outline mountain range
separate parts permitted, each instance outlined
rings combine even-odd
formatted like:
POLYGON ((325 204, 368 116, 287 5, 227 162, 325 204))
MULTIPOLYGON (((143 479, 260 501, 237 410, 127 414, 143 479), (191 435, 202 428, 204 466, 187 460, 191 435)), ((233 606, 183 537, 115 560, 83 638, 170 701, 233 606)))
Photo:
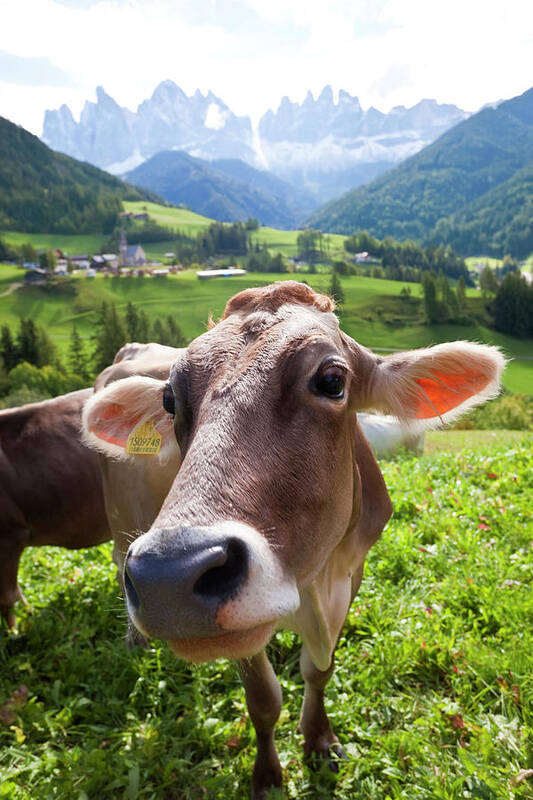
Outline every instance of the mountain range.
POLYGON ((150 98, 143 101, 134 112, 119 105, 99 86, 96 103, 86 101, 78 123, 66 105, 45 112, 42 140, 52 148, 89 162, 116 174, 126 173, 161 151, 180 150, 203 160, 239 159, 253 167, 269 171, 313 196, 315 207, 347 190, 370 180, 427 145, 448 129, 467 117, 467 113, 452 105, 441 105, 433 100, 424 100, 411 108, 399 106, 385 114, 373 108, 364 111, 357 98, 341 90, 335 103, 331 87, 326 86, 316 100, 310 92, 301 104, 283 98, 277 111, 266 111, 254 130, 249 116, 236 116, 222 100, 209 91, 206 95, 197 90, 190 98, 173 82, 168 80, 159 84, 150 98))
POLYGON ((450 244, 464 254, 484 252, 502 256, 506 251, 522 257, 533 250, 532 210, 533 148, 533 88, 521 95, 501 103, 495 107, 487 107, 445 133, 436 141, 392 170, 366 185, 351 191, 326 205, 308 220, 309 224, 331 232, 345 233, 364 228, 377 237, 390 236, 401 239, 412 238, 420 241, 450 244))

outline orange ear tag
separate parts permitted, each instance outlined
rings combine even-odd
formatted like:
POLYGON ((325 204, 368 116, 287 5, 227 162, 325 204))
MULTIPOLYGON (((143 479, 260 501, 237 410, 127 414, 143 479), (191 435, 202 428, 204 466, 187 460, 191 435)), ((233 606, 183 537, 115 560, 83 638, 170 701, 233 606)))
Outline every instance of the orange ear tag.
POLYGON ((126 445, 126 452, 130 454, 155 455, 159 453, 162 441, 162 436, 155 427, 152 419, 148 419, 132 431, 128 437, 126 445))

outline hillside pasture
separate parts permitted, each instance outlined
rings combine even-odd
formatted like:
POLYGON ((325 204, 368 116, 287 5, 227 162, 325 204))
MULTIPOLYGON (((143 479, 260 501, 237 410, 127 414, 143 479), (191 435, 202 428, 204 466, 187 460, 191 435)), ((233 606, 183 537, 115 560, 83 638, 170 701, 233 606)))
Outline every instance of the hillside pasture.
MULTIPOLYGON (((152 203, 125 201, 124 205, 125 209, 134 213, 147 212, 157 223, 190 236, 194 235, 211 224, 213 220, 185 209, 166 207, 152 203)), ((265 245, 273 255, 279 251, 286 257, 294 257, 298 254, 297 241, 300 230, 280 230, 268 227, 262 227, 250 233, 252 244, 265 245)), ((328 234, 329 248, 328 255, 339 258, 347 256, 342 245, 347 237, 335 234, 328 234)))
POLYGON ((20 247, 24 243, 31 243, 36 250, 57 248, 69 255, 99 253, 100 249, 105 237, 100 234, 86 234, 78 235, 29 233, 8 231, 2 234, 7 243, 20 247))
MULTIPOLYGON (((531 582, 533 536, 529 482, 533 467, 532 440, 469 445, 468 432, 464 433, 466 449, 381 462, 395 508, 394 516, 367 560, 362 588, 352 607, 337 649, 336 669, 326 691, 328 715, 348 755, 335 777, 325 767, 314 773, 303 763, 298 721, 303 687, 298 665, 300 643, 292 633, 277 633, 268 650, 283 688, 284 704, 276 732, 287 798, 351 800, 457 800, 525 800, 532 797, 533 783, 524 771, 533 767, 532 599, 531 582)), ((147 651, 127 652, 123 643, 125 618, 114 575, 110 545, 76 553, 54 548, 26 549, 19 576, 30 607, 18 609, 19 633, 0 630, 0 797, 14 800, 42 798, 181 800, 249 797, 255 742, 235 664, 224 660, 194 667, 174 658, 164 643, 154 640, 147 651)))
POLYGON ((173 230, 182 232, 189 236, 194 236, 199 231, 209 226, 214 221, 211 219, 186 209, 169 206, 163 206, 155 203, 134 201, 123 201, 124 209, 135 214, 148 213, 153 220, 159 224, 173 230))

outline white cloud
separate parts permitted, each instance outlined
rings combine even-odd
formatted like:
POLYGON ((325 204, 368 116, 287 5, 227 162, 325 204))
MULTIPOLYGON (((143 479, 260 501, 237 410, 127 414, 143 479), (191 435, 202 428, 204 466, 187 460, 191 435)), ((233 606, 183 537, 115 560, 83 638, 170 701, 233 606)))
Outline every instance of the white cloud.
POLYGON ((187 92, 211 89, 237 113, 258 116, 269 107, 277 107, 282 94, 301 101, 309 88, 316 95, 326 83, 359 95, 362 104, 387 109, 396 104, 411 105, 423 97, 434 97, 442 102, 453 102, 472 110, 489 101, 520 93, 533 84, 528 36, 533 28, 533 3, 528 0, 331 0, 327 5, 321 0, 3 0, 0 48, 21 57, 48 58, 79 87, 58 91, 57 87, 18 87, 16 92, 6 83, 0 85, 0 112, 40 133, 44 109, 66 102, 78 113, 84 98, 93 98, 96 85, 101 84, 120 104, 135 108, 163 79, 172 79, 187 92))

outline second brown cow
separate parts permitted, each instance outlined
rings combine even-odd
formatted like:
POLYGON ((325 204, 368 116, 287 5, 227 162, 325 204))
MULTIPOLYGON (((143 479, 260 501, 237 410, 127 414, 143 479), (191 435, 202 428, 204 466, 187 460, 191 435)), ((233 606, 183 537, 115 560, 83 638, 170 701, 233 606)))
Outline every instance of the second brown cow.
POLYGON ((23 597, 17 579, 19 561, 24 548, 29 546, 54 545, 74 549, 96 545, 111 538, 105 511, 101 476, 98 456, 81 442, 81 413, 84 403, 92 394, 92 388, 74 392, 45 401, 0 411, 0 614, 11 627, 15 624, 14 603, 23 597))

